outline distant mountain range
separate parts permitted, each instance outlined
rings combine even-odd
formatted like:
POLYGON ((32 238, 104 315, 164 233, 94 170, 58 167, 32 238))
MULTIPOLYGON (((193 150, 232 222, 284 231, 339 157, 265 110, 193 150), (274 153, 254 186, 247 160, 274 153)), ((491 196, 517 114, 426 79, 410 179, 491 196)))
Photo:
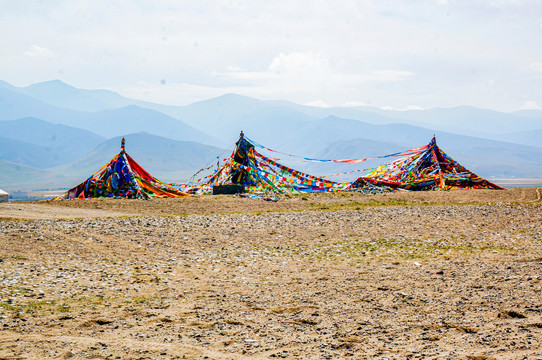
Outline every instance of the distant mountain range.
POLYGON ((85 155, 100 143, 106 140, 106 138, 89 131, 60 124, 53 124, 49 122, 35 118, 30 117, 14 120, 1 122, 2 136, 15 140, 44 147, 48 151, 55 151, 61 159, 61 163, 68 161, 73 161, 85 155))
MULTIPOLYGON (((0 120, 15 120, 27 117, 31 117, 47 121, 54 124, 61 124, 89 131, 106 138, 131 133, 144 131, 155 135, 168 137, 176 140, 187 141, 195 141, 208 144, 220 143, 220 141, 174 118, 162 113, 135 105, 128 105, 117 108, 100 109, 96 111, 82 111, 59 107, 53 104, 62 101, 56 98, 52 101, 52 93, 47 94, 44 98, 36 98, 19 91, 10 90, 5 86, 0 88, 0 120)), ((59 87, 57 82, 51 82, 52 92, 59 87)), ((67 93, 64 87, 61 94, 67 93)), ((46 93, 43 89, 38 94, 46 93)))
MULTIPOLYGON (((220 148, 202 144, 195 142, 179 141, 144 133, 137 133, 124 136, 126 141, 126 152, 137 162, 154 176, 160 179, 172 179, 178 181, 189 178, 195 171, 205 166, 216 163, 217 157, 225 150, 220 148)), ((62 165, 51 169, 61 173, 68 173, 76 176, 81 179, 85 179, 98 170, 101 165, 105 164, 120 151, 121 137, 114 137, 103 142, 83 157, 72 163, 62 165)))
MULTIPOLYGON (((388 111, 370 107, 350 107, 320 108, 301 105, 282 100, 266 101, 230 94, 184 106, 169 106, 129 99, 108 90, 83 90, 56 80, 19 88, 0 80, 0 187, 8 191, 47 188, 69 187, 83 180, 118 153, 121 136, 127 137, 127 152, 151 173, 165 181, 178 182, 186 180, 197 170, 211 163, 231 150, 241 130, 251 139, 273 149, 296 155, 326 159, 370 157, 387 154, 427 144, 434 134, 443 150, 466 167, 482 176, 492 178, 542 178, 542 111, 534 110, 505 113, 469 107, 406 111, 388 111)), ((369 162, 356 165, 316 164, 300 162, 291 157, 285 157, 284 162, 299 169, 321 175, 349 171, 375 165, 369 162)))

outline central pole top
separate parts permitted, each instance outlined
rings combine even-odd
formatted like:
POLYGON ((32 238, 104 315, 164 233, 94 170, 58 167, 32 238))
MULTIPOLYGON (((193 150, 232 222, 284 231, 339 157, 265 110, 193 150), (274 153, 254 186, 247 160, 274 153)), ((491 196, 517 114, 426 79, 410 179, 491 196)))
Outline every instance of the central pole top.
POLYGON ((125 138, 123 137, 121 141, 121 150, 125 150, 125 138))
POLYGON ((240 136, 240 138, 244 138, 244 133, 241 129, 240 136))

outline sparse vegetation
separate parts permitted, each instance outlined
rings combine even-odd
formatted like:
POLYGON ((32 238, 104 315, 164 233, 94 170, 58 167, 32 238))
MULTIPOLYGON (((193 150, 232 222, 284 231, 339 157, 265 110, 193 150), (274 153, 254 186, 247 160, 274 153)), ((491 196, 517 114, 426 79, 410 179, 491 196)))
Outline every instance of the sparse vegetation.
POLYGON ((277 203, 228 197, 164 202, 100 201, 99 206, 109 217, 86 218, 81 211, 92 211, 93 202, 70 202, 88 209, 52 204, 27 204, 39 207, 40 213, 65 218, 22 221, 2 221, 0 226, 0 326, 1 358, 30 354, 36 358, 46 358, 56 349, 64 349, 68 358, 104 357, 191 358, 298 357, 346 358, 365 353, 374 358, 394 356, 408 358, 416 347, 421 357, 447 353, 458 358, 465 354, 535 354, 542 345, 537 336, 542 288, 541 266, 542 210, 539 202, 496 201, 500 197, 520 194, 529 201, 528 192, 477 193, 467 192, 362 197, 357 194, 325 195, 304 195, 307 200, 293 197, 277 203), (183 205, 184 216, 174 216, 183 205), (78 215, 76 219, 67 216, 71 210, 78 215), (113 210, 123 215, 110 215, 113 210))

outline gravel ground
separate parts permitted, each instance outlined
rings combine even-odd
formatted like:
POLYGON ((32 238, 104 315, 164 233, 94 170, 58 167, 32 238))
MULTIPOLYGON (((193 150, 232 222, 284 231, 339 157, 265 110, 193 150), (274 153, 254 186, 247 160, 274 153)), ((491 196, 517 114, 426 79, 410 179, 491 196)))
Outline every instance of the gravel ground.
POLYGON ((73 201, 39 204, 7 204, 0 211, 0 267, 0 359, 249 359, 260 358, 315 359, 542 359, 542 205, 538 189, 519 189, 511 191, 424 193, 402 193, 385 196, 340 195, 328 196, 301 196, 276 202, 228 197, 213 197, 158 201, 73 201))

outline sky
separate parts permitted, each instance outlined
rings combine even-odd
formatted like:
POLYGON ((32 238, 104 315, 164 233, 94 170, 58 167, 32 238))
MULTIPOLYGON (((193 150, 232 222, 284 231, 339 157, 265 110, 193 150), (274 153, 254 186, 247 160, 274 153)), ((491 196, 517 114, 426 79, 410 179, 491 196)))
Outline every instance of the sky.
POLYGON ((279 99, 315 106, 370 106, 394 110, 425 109, 465 105, 501 111, 542 108, 542 0, 288 0, 185 1, 181 0, 0 0, 0 79, 18 87, 56 79, 82 89, 109 89, 131 98, 172 105, 185 105, 229 93, 234 93, 264 100, 279 99))

